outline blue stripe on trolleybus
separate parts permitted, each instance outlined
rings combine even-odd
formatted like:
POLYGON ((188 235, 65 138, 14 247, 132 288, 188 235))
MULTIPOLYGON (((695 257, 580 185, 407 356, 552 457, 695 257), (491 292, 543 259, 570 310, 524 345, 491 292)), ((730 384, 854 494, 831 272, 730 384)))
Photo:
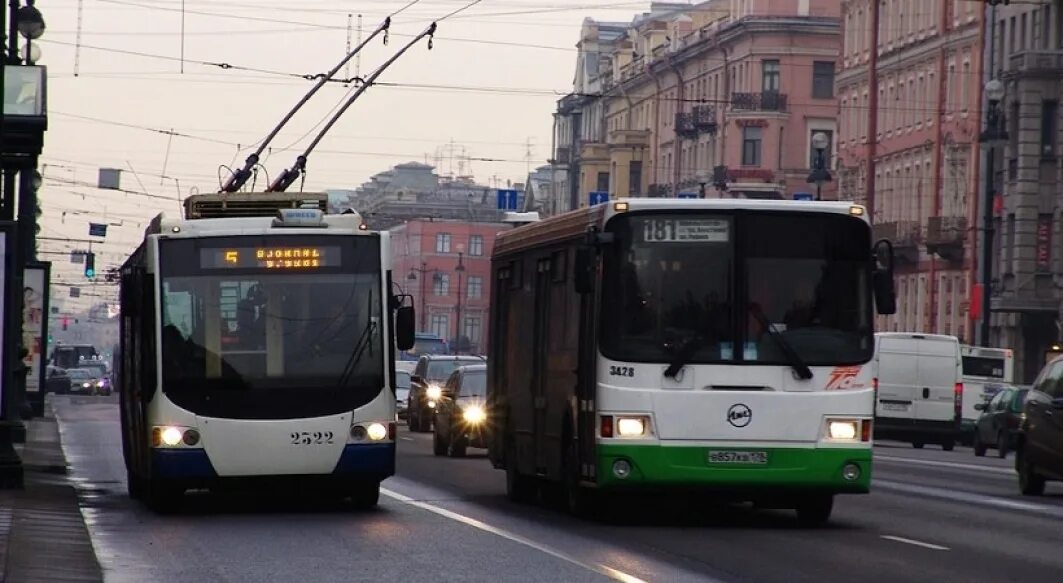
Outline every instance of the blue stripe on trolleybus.
POLYGON ((340 475, 363 475, 385 477, 393 475, 395 470, 395 443, 381 443, 379 444, 352 444, 346 445, 333 474, 340 475))
POLYGON ((155 476, 166 479, 215 478, 217 474, 205 450, 201 449, 154 449, 152 453, 152 468, 155 476))

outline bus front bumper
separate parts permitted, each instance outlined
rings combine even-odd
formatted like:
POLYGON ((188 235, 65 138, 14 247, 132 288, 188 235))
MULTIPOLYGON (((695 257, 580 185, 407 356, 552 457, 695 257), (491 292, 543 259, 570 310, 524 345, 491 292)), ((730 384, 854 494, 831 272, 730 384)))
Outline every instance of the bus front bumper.
POLYGON ((697 491, 706 490, 740 492, 754 491, 777 492, 866 493, 870 491, 872 457, 871 448, 747 448, 661 445, 598 444, 598 486, 604 489, 677 489, 697 491), (721 451, 767 453, 767 463, 747 463, 709 462, 710 452, 721 451), (621 461, 627 462, 630 469, 622 479, 624 466, 621 461), (853 465, 858 469, 858 476, 852 477, 853 465))

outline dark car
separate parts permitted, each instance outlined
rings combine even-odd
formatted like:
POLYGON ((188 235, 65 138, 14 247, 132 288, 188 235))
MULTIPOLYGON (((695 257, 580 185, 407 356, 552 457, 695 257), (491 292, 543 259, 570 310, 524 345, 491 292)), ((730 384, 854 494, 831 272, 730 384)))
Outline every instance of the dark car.
POLYGON ((446 454, 452 457, 464 457, 467 447, 486 448, 485 426, 486 422, 486 388, 487 366, 482 364, 458 367, 450 376, 443 388, 443 397, 436 408, 436 413, 433 440, 433 453, 438 456, 446 454))
POLYGON ((472 356, 435 355, 424 355, 419 360, 411 378, 408 407, 408 424, 411 431, 426 432, 431 430, 434 410, 442 395, 442 387, 456 368, 463 365, 484 363, 484 358, 472 356))
POLYGON ((974 408, 982 412, 974 426, 973 444, 974 454, 980 457, 985 455, 987 448, 996 448, 998 457, 1004 458, 1017 442, 1021 421, 1023 406, 1028 390, 1011 387, 996 392, 988 402, 976 404, 974 408))
POLYGON ((410 383, 411 373, 406 370, 396 370, 396 410, 398 419, 407 419, 407 410, 410 388, 410 383))
POLYGON ((1063 480, 1063 357, 1057 357, 1042 369, 1027 395, 1016 451, 1016 469, 1019 475, 1020 491, 1026 495, 1043 495, 1047 480, 1063 480))
POLYGON ((56 366, 48 365, 46 370, 46 374, 44 392, 56 394, 69 394, 71 391, 71 378, 65 369, 56 366))

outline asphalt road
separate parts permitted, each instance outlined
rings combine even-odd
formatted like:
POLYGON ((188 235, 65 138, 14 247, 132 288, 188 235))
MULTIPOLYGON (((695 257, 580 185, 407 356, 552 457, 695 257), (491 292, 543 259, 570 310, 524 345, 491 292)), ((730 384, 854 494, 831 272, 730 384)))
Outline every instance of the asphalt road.
POLYGON ((877 446, 873 495, 839 497, 830 527, 810 530, 798 528, 792 512, 701 506, 686 501, 630 502, 618 506, 607 524, 576 519, 543 506, 510 504, 504 497, 504 474, 491 468, 482 450, 471 449, 467 460, 433 457, 429 435, 400 431, 398 476, 387 481, 379 511, 358 514, 332 502, 200 496, 190 497, 182 514, 159 517, 126 497, 117 414, 113 399, 57 398, 56 404, 65 450, 83 494, 85 514, 107 581, 252 581, 271 580, 344 581, 395 578, 438 581, 810 581, 976 581, 1057 580, 1063 571, 1063 484, 1052 484, 1043 499, 1019 496, 1010 459, 976 458, 968 447, 949 452, 884 443, 877 446))

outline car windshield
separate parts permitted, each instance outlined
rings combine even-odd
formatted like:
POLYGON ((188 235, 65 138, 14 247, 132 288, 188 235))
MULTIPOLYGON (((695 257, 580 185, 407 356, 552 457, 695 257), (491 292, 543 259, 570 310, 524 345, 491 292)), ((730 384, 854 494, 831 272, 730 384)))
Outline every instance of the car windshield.
POLYGON ((396 371, 396 390, 409 390, 411 383, 411 376, 409 372, 403 371, 396 371))
POLYGON ((871 359, 873 346, 869 276, 870 229, 864 221, 844 215, 801 213, 666 214, 620 215, 607 225, 617 241, 605 252, 605 287, 616 292, 603 295, 601 347, 607 358, 640 362, 673 362, 680 354, 688 362, 726 362, 791 365, 781 344, 789 345, 800 359, 810 365, 860 364, 871 359))
POLYGON ((442 359, 429 361, 427 372, 428 380, 440 382, 445 381, 456 368, 460 366, 465 366, 471 363, 478 362, 482 362, 476 359, 442 359))
POLYGON ((396 399, 399 401, 406 401, 409 395, 409 388, 401 388, 396 390, 396 399))
POLYGON ((467 371, 463 376, 459 394, 459 398, 464 399, 468 398, 473 399, 482 399, 486 397, 486 380, 487 378, 486 371, 467 371))
POLYGON ((163 389, 180 405, 200 413, 222 416, 249 415, 255 418, 294 415, 298 409, 314 406, 328 411, 351 410, 353 402, 371 398, 380 391, 384 375, 379 244, 377 238, 287 237, 241 237, 163 241, 162 247, 163 389), (305 397, 306 391, 322 392, 312 400, 305 397), (257 397, 239 394, 260 393, 257 397))
POLYGON ((67 373, 71 379, 78 380, 87 380, 93 378, 93 376, 91 372, 85 369, 68 369, 67 373))

